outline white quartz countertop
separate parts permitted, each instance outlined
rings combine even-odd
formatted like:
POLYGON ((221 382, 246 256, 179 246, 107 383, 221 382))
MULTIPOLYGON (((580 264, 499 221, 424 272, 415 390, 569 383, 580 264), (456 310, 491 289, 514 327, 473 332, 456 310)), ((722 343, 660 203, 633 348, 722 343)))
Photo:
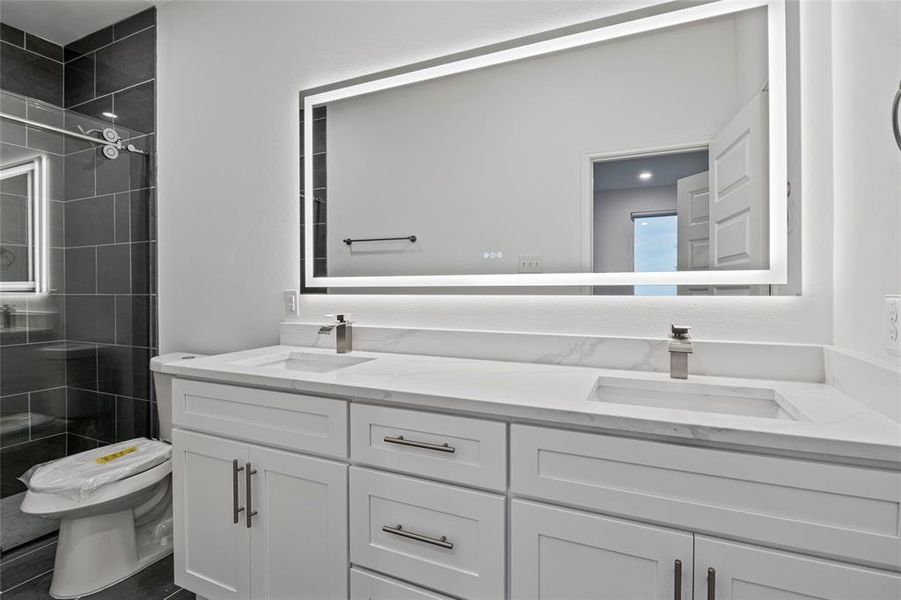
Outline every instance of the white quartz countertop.
POLYGON ((344 356, 377 359, 324 373, 234 364, 273 354, 293 352, 334 356, 335 351, 308 347, 274 346, 247 351, 178 361, 162 366, 163 373, 191 378, 352 399, 394 406, 470 412, 515 420, 587 428, 719 446, 749 448, 791 455, 801 453, 829 459, 901 468, 901 426, 826 384, 691 375, 687 382, 670 380, 667 374, 651 372, 356 351, 344 356), (599 377, 639 380, 692 391, 694 384, 709 384, 727 393, 738 388, 772 389, 797 420, 760 417, 599 401, 595 392, 599 377))

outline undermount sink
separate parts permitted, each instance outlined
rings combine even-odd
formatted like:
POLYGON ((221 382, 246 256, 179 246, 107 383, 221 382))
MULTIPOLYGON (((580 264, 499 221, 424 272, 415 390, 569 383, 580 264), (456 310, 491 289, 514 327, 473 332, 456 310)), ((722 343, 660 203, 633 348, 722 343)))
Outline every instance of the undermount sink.
POLYGON ((375 360, 374 358, 332 354, 325 354, 301 352, 289 352, 285 351, 232 362, 234 366, 253 367, 291 371, 300 371, 318 373, 330 372, 375 360))
POLYGON ((804 416, 786 401, 773 388, 738 387, 686 381, 660 381, 607 377, 600 377, 592 394, 592 400, 617 404, 642 406, 785 420, 805 420, 804 416))

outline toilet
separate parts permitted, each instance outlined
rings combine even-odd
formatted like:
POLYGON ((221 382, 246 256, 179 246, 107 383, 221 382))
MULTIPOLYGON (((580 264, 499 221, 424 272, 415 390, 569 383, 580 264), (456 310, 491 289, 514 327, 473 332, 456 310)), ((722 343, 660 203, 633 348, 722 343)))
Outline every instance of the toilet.
POLYGON ((20 511, 34 516, 61 520, 50 595, 55 598, 74 598, 98 592, 130 576, 171 553, 173 545, 172 525, 171 450, 172 408, 171 377, 158 372, 163 364, 195 357, 183 352, 154 357, 151 361, 159 413, 159 440, 138 438, 86 451, 33 468, 23 477, 29 488, 20 506, 20 511))

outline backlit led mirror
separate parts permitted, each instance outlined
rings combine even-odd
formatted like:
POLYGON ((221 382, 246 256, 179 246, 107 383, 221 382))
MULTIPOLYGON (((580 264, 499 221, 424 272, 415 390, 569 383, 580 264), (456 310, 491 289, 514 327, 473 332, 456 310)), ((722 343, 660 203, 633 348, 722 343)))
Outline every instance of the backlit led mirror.
POLYGON ((27 161, 0 166, 0 292, 46 293, 48 284, 48 208, 45 157, 39 156, 27 161))
POLYGON ((715 2, 654 14, 639 13, 611 24, 326 87, 302 93, 304 284, 309 288, 357 288, 537 290, 553 288, 556 293, 639 295, 767 295, 789 291, 788 222, 788 156, 785 4, 764 1, 715 2))

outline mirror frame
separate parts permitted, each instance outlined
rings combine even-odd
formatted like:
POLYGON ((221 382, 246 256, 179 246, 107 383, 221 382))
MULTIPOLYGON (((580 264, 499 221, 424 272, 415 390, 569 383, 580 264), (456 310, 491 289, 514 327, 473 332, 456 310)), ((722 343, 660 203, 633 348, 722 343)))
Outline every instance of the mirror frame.
MULTIPOLYGON (((769 270, 719 270, 715 271, 505 274, 449 275, 401 275, 330 277, 314 276, 313 235, 306 235, 304 241, 305 286, 316 288, 345 288, 527 286, 696 285, 757 285, 786 284, 788 277, 787 219, 773 217, 787 214, 787 108, 785 0, 717 0, 710 2, 619 22, 604 26, 460 58, 456 55, 428 62, 425 67, 404 69, 320 87, 301 94, 304 117, 303 156, 313 156, 313 108, 327 103, 574 48, 761 7, 767 7, 769 115, 769 270)), ((303 220, 307 231, 313 232, 313 160, 304 160, 303 220)))
POLYGON ((0 167, 0 181, 28 173, 29 196, 29 240, 28 244, 32 249, 29 265, 29 277, 27 281, 0 282, 0 293, 9 293, 44 294, 49 292, 49 213, 47 160, 45 156, 39 155, 26 161, 0 167))

